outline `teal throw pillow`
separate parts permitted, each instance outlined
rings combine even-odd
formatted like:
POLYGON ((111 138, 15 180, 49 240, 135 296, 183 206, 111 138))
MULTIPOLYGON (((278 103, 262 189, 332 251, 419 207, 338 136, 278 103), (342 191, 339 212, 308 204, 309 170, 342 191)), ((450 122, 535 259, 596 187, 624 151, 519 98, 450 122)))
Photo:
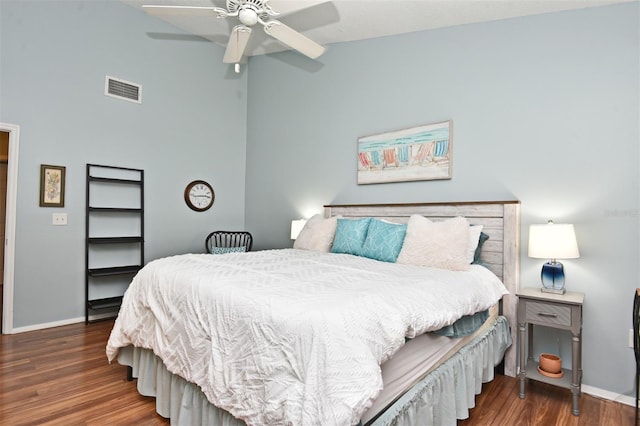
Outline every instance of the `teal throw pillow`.
POLYGON ((481 231, 479 239, 479 242, 474 254, 474 259, 472 263, 473 264, 481 264, 480 258, 481 256, 483 244, 489 239, 489 235, 481 231))
POLYGON ((211 250, 211 254, 222 254, 231 253, 246 252, 246 246, 243 246, 239 247, 212 247, 211 250))
POLYGON ((338 218, 334 240, 331 250, 332 253, 343 253, 355 255, 360 255, 363 244, 366 238, 369 225, 371 218, 355 219, 346 219, 338 218))
POLYGON ((373 219, 369 225, 367 236, 362 248, 361 255, 373 259, 386 262, 395 262, 399 254, 403 244, 406 233, 407 225, 387 222, 375 219, 373 219))

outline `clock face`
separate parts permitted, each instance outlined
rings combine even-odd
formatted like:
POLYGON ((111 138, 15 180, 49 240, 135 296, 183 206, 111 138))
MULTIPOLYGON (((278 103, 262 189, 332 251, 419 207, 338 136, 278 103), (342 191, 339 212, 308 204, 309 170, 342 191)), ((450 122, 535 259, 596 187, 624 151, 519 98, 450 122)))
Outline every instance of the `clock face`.
POLYGON ((197 180, 188 184, 185 190, 184 196, 186 204, 194 211, 204 211, 208 209, 213 205, 215 197, 214 191, 210 184, 201 180, 197 180))

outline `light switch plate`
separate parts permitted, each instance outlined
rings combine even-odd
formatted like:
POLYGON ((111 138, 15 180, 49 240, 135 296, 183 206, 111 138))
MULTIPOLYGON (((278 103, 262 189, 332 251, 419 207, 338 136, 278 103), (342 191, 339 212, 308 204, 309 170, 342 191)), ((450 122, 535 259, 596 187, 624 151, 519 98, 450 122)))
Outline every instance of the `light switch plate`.
POLYGON ((65 213, 54 213, 52 216, 52 224, 55 225, 67 225, 67 214, 65 213))

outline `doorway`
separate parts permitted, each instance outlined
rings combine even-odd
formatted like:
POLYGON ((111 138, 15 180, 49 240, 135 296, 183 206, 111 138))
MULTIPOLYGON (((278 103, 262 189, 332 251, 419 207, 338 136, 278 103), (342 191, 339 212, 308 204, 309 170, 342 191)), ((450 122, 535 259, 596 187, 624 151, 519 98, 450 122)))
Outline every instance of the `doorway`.
MULTIPOLYGON (((6 206, 7 184, 7 178, 9 147, 9 132, 4 131, 0 131, 0 237, 0 241, 5 241, 5 226, 1 226, 6 223, 6 206)), ((4 244, 0 244, 0 313, 3 313, 3 300, 4 268, 4 244)), ((0 329, 2 329, 2 317, 0 314, 0 329)))
POLYGON ((0 122, 0 153, 5 152, 7 154, 0 154, 0 204, 2 212, 0 216, 0 224, 2 239, 3 260, 0 264, 1 298, 0 311, 1 315, 1 330, 3 334, 13 333, 13 312, 15 239, 18 161, 19 135, 19 126, 0 122), (3 149, 6 144, 6 151, 3 149))

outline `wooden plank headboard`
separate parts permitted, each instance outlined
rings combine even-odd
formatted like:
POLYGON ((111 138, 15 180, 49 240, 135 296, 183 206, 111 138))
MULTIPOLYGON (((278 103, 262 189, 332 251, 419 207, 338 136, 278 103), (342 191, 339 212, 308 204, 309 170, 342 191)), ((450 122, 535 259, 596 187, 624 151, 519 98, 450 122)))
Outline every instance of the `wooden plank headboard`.
POLYGON ((502 299, 502 315, 507 317, 511 325, 512 338, 514 343, 505 355, 505 375, 516 377, 516 315, 517 299, 516 294, 519 288, 520 201, 515 200, 505 201, 415 203, 405 204, 370 204, 324 205, 324 214, 326 218, 336 216, 349 218, 373 217, 400 223, 406 223, 411 215, 418 214, 435 221, 460 216, 466 217, 471 224, 483 225, 483 230, 489 237, 483 247, 481 259, 503 282, 510 293, 502 299))

